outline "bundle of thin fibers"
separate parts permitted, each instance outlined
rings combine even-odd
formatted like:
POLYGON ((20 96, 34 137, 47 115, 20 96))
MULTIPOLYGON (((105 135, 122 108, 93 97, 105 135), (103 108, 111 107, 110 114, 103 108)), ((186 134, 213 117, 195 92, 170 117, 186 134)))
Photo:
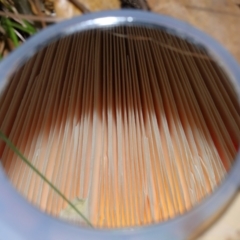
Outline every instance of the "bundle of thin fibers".
MULTIPOLYGON (((12 76, 0 97, 0 129, 15 145, 27 159, 72 202, 81 208, 85 215, 95 227, 110 228, 143 225, 165 221, 189 210, 214 191, 224 178, 233 165, 240 141, 240 124, 239 105, 234 87, 225 73, 203 48, 161 30, 149 29, 142 27, 119 26, 111 29, 93 30, 77 33, 54 42, 40 51, 12 76)), ((72 215, 67 203, 4 143, 0 141, 0 155, 3 167, 15 188, 33 204, 49 214, 77 222, 76 216, 72 215), (66 210, 67 214, 61 214, 66 210)))

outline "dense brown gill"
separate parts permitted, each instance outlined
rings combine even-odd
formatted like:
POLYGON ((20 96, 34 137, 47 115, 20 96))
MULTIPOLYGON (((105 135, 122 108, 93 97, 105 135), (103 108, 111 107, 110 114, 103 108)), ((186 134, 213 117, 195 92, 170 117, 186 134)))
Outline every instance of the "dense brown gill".
MULTIPOLYGON (((66 37, 48 46, 39 52, 11 77, 8 85, 0 97, 0 128, 20 150, 26 158, 54 184, 71 201, 77 198, 82 199, 87 217, 94 226, 109 228, 142 225, 165 221, 189 210, 207 196, 218 186, 233 164, 240 140, 240 122, 239 105, 234 87, 224 72, 207 53, 204 49, 161 30, 123 26, 110 29, 91 30, 66 37)), ((41 178, 1 141, 0 146, 0 155, 4 169, 15 188, 32 203, 51 215, 57 216, 69 205, 45 183, 41 178)))

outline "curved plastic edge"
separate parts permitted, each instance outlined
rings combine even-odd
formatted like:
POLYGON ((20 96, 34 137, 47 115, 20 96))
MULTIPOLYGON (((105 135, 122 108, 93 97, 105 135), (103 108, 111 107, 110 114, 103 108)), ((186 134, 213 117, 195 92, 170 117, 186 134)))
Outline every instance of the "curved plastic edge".
MULTIPOLYGON (((240 155, 239 151, 233 168, 219 188, 197 206, 185 214, 163 223, 146 226, 122 229, 105 230, 91 229, 77 227, 54 218, 45 214, 30 204, 13 188, 3 170, 0 168, 0 239, 14 239, 19 240, 24 239, 41 239, 50 240, 57 239, 61 240, 70 239, 121 239, 123 238, 140 240, 145 239, 186 239, 212 216, 216 213, 231 200, 240 184, 240 155)), ((123 24, 138 24, 156 27, 163 27, 171 29, 178 35, 189 38, 200 44, 204 45, 229 75, 237 88, 239 94, 240 78, 240 70, 238 64, 230 54, 214 40, 209 36, 185 23, 169 17, 140 11, 108 11, 84 15, 49 27, 31 38, 27 42, 17 49, 1 62, 0 67, 0 93, 4 88, 10 75, 23 64, 40 49, 56 39, 70 34, 74 32, 79 31, 106 26, 113 26, 123 24)))

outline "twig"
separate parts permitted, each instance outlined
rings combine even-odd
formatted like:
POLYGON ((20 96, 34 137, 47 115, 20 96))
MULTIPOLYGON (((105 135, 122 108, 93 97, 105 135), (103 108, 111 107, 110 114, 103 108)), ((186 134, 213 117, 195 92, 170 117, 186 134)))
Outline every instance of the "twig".
POLYGON ((150 41, 155 43, 159 45, 164 48, 180 53, 180 54, 189 56, 196 57, 198 58, 207 60, 212 61, 212 60, 209 56, 201 54, 188 51, 179 49, 175 47, 169 45, 161 42, 158 40, 153 39, 155 38, 149 37, 140 36, 128 35, 118 33, 108 32, 108 33, 118 37, 132 39, 132 40, 145 41, 150 41))
POLYGON ((15 34, 16 34, 21 41, 24 42, 26 41, 22 35, 16 30, 14 29, 15 34))
POLYGON ((51 17, 43 17, 31 15, 19 14, 6 12, 0 11, 0 16, 15 18, 23 19, 28 20, 37 21, 54 22, 59 22, 64 20, 65 19, 54 17, 55 18, 51 17))
POLYGON ((140 5, 142 10, 147 10, 145 11, 149 10, 148 6, 145 0, 139 0, 139 5, 140 5))
POLYGON ((85 5, 76 0, 67 0, 70 2, 81 11, 84 13, 88 13, 91 12, 85 5))
MULTIPOLYGON (((37 10, 38 14, 40 17, 44 17, 41 11, 41 6, 40 8, 39 0, 34 0, 37 10)), ((44 22, 42 19, 41 24, 44 29, 46 26, 45 20, 44 22)))
POLYGON ((218 14, 228 15, 234 17, 240 17, 240 14, 239 14, 228 12, 216 10, 209 8, 195 6, 189 5, 185 5, 186 8, 188 8, 200 11, 204 11, 213 13, 218 14))

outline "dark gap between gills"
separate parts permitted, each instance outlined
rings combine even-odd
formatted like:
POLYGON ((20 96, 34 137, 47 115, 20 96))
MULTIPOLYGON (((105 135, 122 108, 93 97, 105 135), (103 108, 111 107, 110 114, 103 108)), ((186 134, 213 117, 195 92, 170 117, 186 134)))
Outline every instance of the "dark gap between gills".
MULTIPOLYGON (((39 52, 12 76, 7 87, 0 97, 0 128, 35 167, 41 172, 72 202, 78 207, 94 226, 108 228, 142 225, 165 221, 189 210, 207 196, 220 184, 233 164, 239 146, 240 136, 240 124, 239 105, 234 87, 224 72, 204 50, 184 40, 158 29, 150 29, 142 27, 119 26, 111 29, 91 30, 69 36, 51 44, 39 52)), ((4 169, 12 183, 30 202, 49 214, 81 224, 81 220, 75 214, 65 214, 68 204, 56 193, 44 181, 1 141, 0 146, 0 155, 4 169)))

